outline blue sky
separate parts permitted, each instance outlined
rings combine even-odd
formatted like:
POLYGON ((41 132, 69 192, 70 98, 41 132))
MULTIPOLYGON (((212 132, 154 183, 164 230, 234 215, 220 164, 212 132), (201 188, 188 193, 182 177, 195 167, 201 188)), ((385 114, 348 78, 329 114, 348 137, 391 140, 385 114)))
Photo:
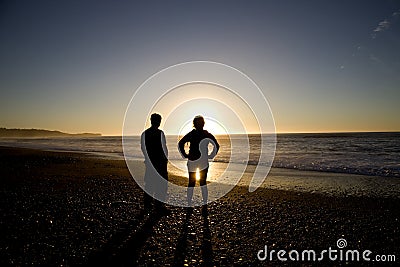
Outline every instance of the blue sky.
POLYGON ((121 134, 125 110, 135 90, 151 75, 168 66, 192 60, 210 60, 230 65, 244 72, 257 83, 268 100, 279 132, 358 131, 399 131, 400 95, 400 1, 374 1, 1 1, 0 9, 0 126, 12 128, 42 128, 73 132, 100 132, 104 134, 121 134))

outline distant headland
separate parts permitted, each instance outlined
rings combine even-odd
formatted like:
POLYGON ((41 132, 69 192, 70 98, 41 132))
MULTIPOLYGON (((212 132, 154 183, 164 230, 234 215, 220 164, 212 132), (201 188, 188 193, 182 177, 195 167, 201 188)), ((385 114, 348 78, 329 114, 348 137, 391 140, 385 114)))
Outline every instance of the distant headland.
POLYGON ((38 129, 14 129, 0 128, 0 137, 92 137, 101 136, 101 134, 99 133, 80 133, 74 134, 66 133, 59 131, 50 130, 38 129))

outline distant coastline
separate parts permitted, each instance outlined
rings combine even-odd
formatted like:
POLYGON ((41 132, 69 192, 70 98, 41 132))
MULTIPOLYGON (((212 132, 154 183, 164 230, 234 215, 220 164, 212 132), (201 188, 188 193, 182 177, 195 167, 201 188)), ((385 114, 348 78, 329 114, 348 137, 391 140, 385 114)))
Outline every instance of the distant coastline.
POLYGON ((103 136, 99 133, 78 133, 76 134, 66 133, 59 131, 52 130, 36 129, 19 129, 13 128, 15 129, 0 128, 0 138, 5 137, 11 138, 16 137, 27 137, 25 138, 34 137, 96 137, 103 136))

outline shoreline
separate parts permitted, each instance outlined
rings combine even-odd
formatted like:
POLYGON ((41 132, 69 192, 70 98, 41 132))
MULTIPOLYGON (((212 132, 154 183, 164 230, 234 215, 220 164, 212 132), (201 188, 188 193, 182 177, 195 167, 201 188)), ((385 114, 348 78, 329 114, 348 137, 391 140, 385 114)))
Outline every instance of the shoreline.
MULTIPOLYGON (((343 172, 334 172, 314 170, 305 170, 281 167, 271 167, 269 173, 260 187, 274 189, 298 192, 303 192, 336 196, 365 196, 393 198, 400 198, 400 178, 397 177, 347 173, 343 172)), ((97 159, 126 162, 124 156, 102 152, 91 152, 70 150, 66 150, 25 147, 19 147, 0 145, 0 148, 17 149, 30 149, 39 151, 59 153, 74 154, 97 159)), ((209 181, 216 181, 225 184, 231 184, 229 177, 232 176, 232 172, 225 175, 225 180, 222 175, 228 163, 215 161, 217 162, 210 162, 209 181), (215 179, 212 177, 220 177, 220 179, 215 179)), ((168 167, 169 172, 174 176, 187 177, 185 160, 170 160, 168 167), (172 162, 179 162, 177 165, 184 170, 177 170, 176 166, 172 166, 172 162)), ((247 164, 247 168, 239 167, 239 169, 245 169, 238 185, 248 187, 256 166, 247 164)), ((144 159, 138 158, 134 158, 130 160, 136 162, 134 167, 141 170, 139 175, 144 175, 144 166, 141 166, 144 159)), ((232 165, 243 166, 240 164, 236 163, 232 163, 232 165)))
MULTIPOLYGON (((336 134, 326 133, 328 139, 323 138, 318 134, 298 134, 298 138, 289 138, 284 133, 279 141, 278 139, 273 165, 274 168, 282 168, 291 170, 324 172, 340 174, 353 174, 366 176, 379 177, 390 179, 395 178, 400 179, 400 171, 396 157, 399 146, 397 133, 389 132, 383 132, 378 136, 374 133, 348 133, 352 137, 346 138, 341 137, 336 134), (342 145, 332 148, 332 137, 342 145), (304 145, 311 148, 311 150, 305 149, 304 145), (370 145, 377 149, 371 150, 370 145), (325 150, 333 153, 324 153, 325 150), (358 146, 352 146, 355 142, 358 146)), ((101 157, 113 159, 124 159, 123 149, 120 136, 106 136, 108 137, 75 139, 67 138, 47 138, 34 141, 18 138, 0 140, 0 146, 30 148, 44 150, 97 154, 101 157)), ((229 155, 228 151, 224 151, 215 159, 214 163, 231 164, 243 164, 246 160, 236 157, 241 154, 229 155)), ((140 149, 140 138, 137 136, 130 140, 131 144, 125 151, 128 155, 140 160, 142 156, 140 149)), ((182 160, 174 145, 177 140, 169 136, 170 161, 177 161, 182 160)), ((249 165, 256 165, 259 159, 252 157, 249 161, 249 165)), ((222 137, 222 141, 227 148, 231 145, 222 137)), ((258 139, 250 141, 256 144, 258 139)), ((265 165, 263 161, 260 166, 265 165)))
POLYGON ((1 197, 2 213, 0 219, 2 225, 1 260, 2 265, 72 265, 98 263, 145 265, 182 265, 186 263, 196 266, 205 265, 255 265, 264 264, 256 258, 256 253, 266 245, 271 249, 325 249, 336 246, 336 242, 340 237, 347 240, 349 249, 371 250, 375 253, 400 255, 399 244, 400 199, 396 198, 356 196, 338 196, 265 188, 260 188, 250 194, 246 186, 236 186, 224 197, 208 205, 208 215, 203 215, 199 206, 189 216, 185 208, 170 207, 171 214, 160 217, 143 214, 143 193, 131 177, 124 161, 115 161, 89 157, 84 154, 0 147, 1 197))

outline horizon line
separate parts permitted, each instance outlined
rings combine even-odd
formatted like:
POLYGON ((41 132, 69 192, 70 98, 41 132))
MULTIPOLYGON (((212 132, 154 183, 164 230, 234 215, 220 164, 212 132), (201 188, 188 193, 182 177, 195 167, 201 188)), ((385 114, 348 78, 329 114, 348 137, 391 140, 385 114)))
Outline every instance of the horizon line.
MULTIPOLYGON (((276 132, 275 134, 279 135, 282 134, 336 134, 365 133, 400 133, 400 130, 394 130, 392 131, 328 131, 324 132, 320 131, 300 132, 276 132)), ((215 136, 236 135, 242 135, 249 134, 247 135, 266 134, 274 134, 272 133, 264 133, 254 132, 251 132, 247 133, 242 133, 222 134, 214 134, 215 136)), ((176 136, 180 134, 176 133, 174 134, 165 134, 168 136, 176 136)), ((110 136, 123 136, 121 135, 102 135, 103 137, 110 136)), ((132 135, 124 135, 127 136, 139 136, 142 134, 134 134, 132 135)))
MULTIPOLYGON (((336 134, 355 133, 400 133, 400 129, 398 130, 353 130, 347 131, 343 130, 313 131, 276 131, 275 134, 331 134, 338 133, 336 134)), ((99 134, 104 137, 105 136, 123 136, 122 133, 114 134, 105 134, 101 132, 92 132, 88 131, 78 132, 71 132, 60 130, 49 129, 37 128, 9 128, 1 126, 0 129, 21 130, 35 130, 54 131, 58 131, 62 133, 74 135, 83 134, 99 134)), ((234 132, 229 135, 240 135, 247 134, 251 135, 256 134, 272 134, 271 132, 267 133, 253 132, 243 132, 245 133, 238 132, 234 132)), ((142 133, 137 134, 127 135, 128 136, 140 136, 142 133)), ((168 135, 180 135, 177 133, 173 133, 171 134, 165 134, 168 135)), ((214 134, 217 135, 228 135, 226 134, 214 134)))

